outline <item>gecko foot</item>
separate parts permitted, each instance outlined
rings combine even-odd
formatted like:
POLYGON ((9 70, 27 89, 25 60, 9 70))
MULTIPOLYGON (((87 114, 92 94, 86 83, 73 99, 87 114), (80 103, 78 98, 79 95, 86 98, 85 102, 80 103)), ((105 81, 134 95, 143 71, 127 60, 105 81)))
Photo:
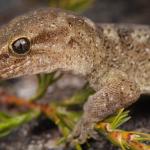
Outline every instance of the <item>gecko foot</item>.
POLYGON ((84 119, 81 119, 76 126, 72 133, 69 137, 68 139, 70 144, 73 145, 77 144, 81 144, 85 143, 88 139, 92 137, 92 138, 97 139, 98 139, 99 135, 98 134, 94 129, 94 127, 95 123, 88 122, 83 120, 84 119))

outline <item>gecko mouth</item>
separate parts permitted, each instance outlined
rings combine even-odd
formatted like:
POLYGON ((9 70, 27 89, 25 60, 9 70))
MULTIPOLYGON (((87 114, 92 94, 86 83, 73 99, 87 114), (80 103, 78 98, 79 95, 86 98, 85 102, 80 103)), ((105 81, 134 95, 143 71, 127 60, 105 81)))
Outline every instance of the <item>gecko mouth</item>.
POLYGON ((0 70, 0 79, 3 79, 1 80, 5 79, 9 79, 15 77, 16 77, 23 72, 21 70, 22 68, 26 68, 29 64, 30 67, 29 61, 24 60, 23 62, 23 59, 20 63, 13 65, 11 65, 0 70))
POLYGON ((48 72, 50 68, 51 64, 50 66, 49 56, 45 55, 43 52, 43 50, 39 51, 34 53, 33 52, 28 56, 21 59, 17 58, 15 60, 14 56, 13 58, 9 57, 9 59, 5 60, 2 58, 0 58, 0 80, 6 80, 11 78, 15 78, 21 76, 27 75, 38 74, 42 72, 48 72))

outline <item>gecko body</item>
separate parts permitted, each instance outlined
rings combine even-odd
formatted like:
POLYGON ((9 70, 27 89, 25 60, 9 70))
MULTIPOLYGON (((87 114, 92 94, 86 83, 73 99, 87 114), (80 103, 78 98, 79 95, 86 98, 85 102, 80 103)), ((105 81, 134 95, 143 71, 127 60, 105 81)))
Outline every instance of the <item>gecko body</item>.
POLYGON ((21 76, 42 73, 49 73, 57 70, 70 71, 76 74, 80 74, 88 80, 90 85, 96 92, 96 93, 89 97, 84 106, 84 113, 74 130, 72 134, 72 139, 77 139, 82 143, 90 136, 94 135, 93 125, 97 122, 102 120, 109 115, 113 113, 118 109, 129 106, 137 100, 141 94, 150 94, 150 26, 138 25, 131 25, 123 24, 125 25, 109 24, 97 24, 89 19, 64 10, 48 8, 40 9, 15 18, 6 25, 0 28, 0 78, 3 79, 13 78, 21 76))

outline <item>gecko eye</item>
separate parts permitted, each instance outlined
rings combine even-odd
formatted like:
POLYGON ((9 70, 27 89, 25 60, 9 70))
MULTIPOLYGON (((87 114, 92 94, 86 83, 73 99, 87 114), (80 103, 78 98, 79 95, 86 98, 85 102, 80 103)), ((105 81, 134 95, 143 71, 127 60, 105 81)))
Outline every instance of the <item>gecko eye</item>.
POLYGON ((19 55, 23 55, 29 52, 30 50, 30 41, 26 38, 25 37, 23 38, 17 39, 17 40, 13 42, 11 46, 11 50, 15 53, 19 55))

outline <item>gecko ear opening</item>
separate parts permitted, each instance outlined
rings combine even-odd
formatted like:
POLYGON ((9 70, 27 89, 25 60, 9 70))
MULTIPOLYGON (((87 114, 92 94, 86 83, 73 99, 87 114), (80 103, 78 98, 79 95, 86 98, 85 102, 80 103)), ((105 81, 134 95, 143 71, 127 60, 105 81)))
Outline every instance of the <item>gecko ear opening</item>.
POLYGON ((10 44, 9 48, 13 54, 20 55, 25 55, 30 52, 30 42, 28 38, 24 37, 22 38, 20 38, 16 40, 12 43, 10 44))

